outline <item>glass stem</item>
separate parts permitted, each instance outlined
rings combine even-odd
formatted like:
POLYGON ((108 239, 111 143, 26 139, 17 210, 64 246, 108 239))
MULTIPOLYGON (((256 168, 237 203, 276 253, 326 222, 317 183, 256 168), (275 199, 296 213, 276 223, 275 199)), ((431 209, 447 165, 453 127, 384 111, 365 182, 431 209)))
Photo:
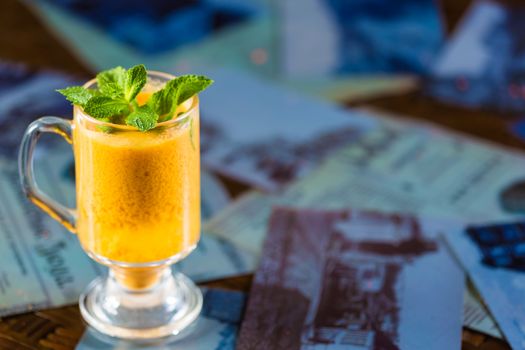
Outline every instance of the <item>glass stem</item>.
POLYGON ((149 289, 157 285, 164 274, 171 274, 170 266, 160 266, 158 267, 130 268, 120 267, 111 267, 110 273, 122 287, 126 288, 133 291, 140 291, 149 289))

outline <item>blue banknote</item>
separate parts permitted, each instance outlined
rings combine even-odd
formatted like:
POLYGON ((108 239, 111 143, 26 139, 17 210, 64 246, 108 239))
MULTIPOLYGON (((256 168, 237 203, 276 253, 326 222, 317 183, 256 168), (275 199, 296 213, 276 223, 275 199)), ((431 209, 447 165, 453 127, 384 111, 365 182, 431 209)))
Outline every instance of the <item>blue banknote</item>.
POLYGON ((282 0, 279 7, 281 35, 280 40, 283 55, 281 59, 283 74, 290 76, 326 76, 374 73, 391 73, 408 72, 426 74, 431 68, 444 40, 443 26, 436 0, 400 0, 396 1, 382 0, 353 1, 341 0, 282 0))
POLYGON ((146 2, 139 0, 114 0, 110 2, 99 0, 32 0, 32 2, 45 2, 54 6, 58 7, 76 20, 88 23, 107 36, 144 54, 157 54, 176 49, 182 46, 197 42, 220 31, 257 17, 265 10, 262 1, 208 0, 185 0, 173 1, 155 0, 146 2))
POLYGON ((525 106, 523 87, 525 67, 523 63, 525 54, 524 45, 525 23, 522 19, 525 14, 525 5, 517 2, 512 5, 490 0, 473 1, 471 7, 436 61, 426 90, 431 95, 444 102, 472 108, 482 108, 505 112, 522 112, 525 106))
POLYGON ((446 238, 453 251, 463 266, 497 323, 501 331, 514 350, 525 349, 525 304, 522 299, 525 292, 525 275, 523 267, 523 244, 525 240, 525 232, 523 222, 507 224, 471 227, 465 230, 460 229, 447 233, 446 238))

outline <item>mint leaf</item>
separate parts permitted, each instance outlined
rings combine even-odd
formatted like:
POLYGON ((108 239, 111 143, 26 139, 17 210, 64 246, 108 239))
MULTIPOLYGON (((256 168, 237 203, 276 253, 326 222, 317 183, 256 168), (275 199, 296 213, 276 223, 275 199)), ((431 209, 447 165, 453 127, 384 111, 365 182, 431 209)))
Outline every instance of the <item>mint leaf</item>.
POLYGON ((160 121, 164 121, 172 118, 173 117, 170 113, 174 112, 178 105, 185 101, 189 98, 207 88, 213 81, 207 77, 194 75, 184 75, 167 82, 163 89, 160 90, 153 94, 148 103, 157 114, 161 117, 160 121))
POLYGON ((144 65, 143 64, 132 67, 131 69, 127 70, 125 79, 124 88, 124 97, 127 101, 131 102, 137 95, 142 89, 146 83, 147 77, 147 73, 144 65))
POLYGON ((157 122, 158 116, 155 112, 149 105, 144 105, 137 108, 127 116, 126 120, 126 124, 137 127, 140 131, 146 131, 154 128, 157 122))
POLYGON ((66 97, 66 99, 76 105, 84 107, 88 100, 96 94, 96 91, 92 90, 79 86, 68 87, 64 89, 55 90, 66 97))
POLYGON ((172 106, 174 102, 174 98, 173 98, 176 94, 178 82, 174 79, 167 82, 164 87, 160 90, 154 93, 149 99, 148 104, 156 113, 162 116, 168 113, 172 110, 172 106))
POLYGON ((89 99, 84 108, 84 111, 88 114, 98 119, 108 118, 117 115, 125 113, 129 109, 129 105, 126 100, 120 99, 114 99, 110 97, 104 96, 96 96, 89 99))
POLYGON ((126 78, 126 70, 122 67, 119 66, 112 69, 101 72, 97 75, 97 81, 98 87, 101 93, 106 96, 114 98, 119 98, 124 96, 124 86, 126 78))
POLYGON ((174 79, 178 82, 177 86, 178 90, 174 106, 172 106, 172 111, 180 104, 196 94, 204 90, 214 82, 210 79, 204 76, 194 75, 185 75, 174 79))

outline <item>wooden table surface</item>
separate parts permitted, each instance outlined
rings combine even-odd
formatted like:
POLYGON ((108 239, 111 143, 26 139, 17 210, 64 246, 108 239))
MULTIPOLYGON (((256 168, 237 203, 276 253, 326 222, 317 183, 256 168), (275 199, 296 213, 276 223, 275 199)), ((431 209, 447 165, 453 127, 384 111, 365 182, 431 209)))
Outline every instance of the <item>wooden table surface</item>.
MULTIPOLYGON (((23 62, 34 67, 57 69, 89 78, 93 74, 49 33, 34 15, 29 12, 26 7, 16 0, 2 0, 0 6, 0 59, 4 59, 23 62)), ((389 111, 427 120, 457 130, 525 150, 525 143, 511 134, 507 125, 518 118, 511 115, 502 115, 481 111, 473 111, 443 105, 423 96, 419 91, 404 95, 361 102, 357 105, 369 105, 389 111)), ((73 349, 85 330, 77 305, 42 311, 0 319, 0 350, 27 349, 53 349, 60 350, 73 349)), ((505 342, 465 329, 463 333, 463 350, 496 350, 511 349, 505 342)), ((447 32, 450 33, 469 4, 470 0, 444 0, 442 6, 447 32)), ((251 276, 232 278, 205 284, 212 287, 218 287, 248 292, 251 284, 251 276)), ((240 185, 226 180, 228 187, 234 196, 246 189, 240 185)))

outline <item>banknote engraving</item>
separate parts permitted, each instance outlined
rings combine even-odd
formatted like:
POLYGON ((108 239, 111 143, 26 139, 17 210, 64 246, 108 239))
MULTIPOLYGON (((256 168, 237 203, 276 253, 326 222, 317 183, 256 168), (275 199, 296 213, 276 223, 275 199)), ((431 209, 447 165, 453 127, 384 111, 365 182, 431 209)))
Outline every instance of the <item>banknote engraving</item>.
POLYGON ((238 349, 314 349, 323 345, 326 349, 346 347, 361 349, 417 349, 426 342, 421 335, 435 339, 434 349, 447 348, 460 349, 460 334, 450 323, 460 327, 462 310, 463 286, 462 272, 435 238, 435 233, 427 232, 418 219, 410 216, 354 211, 320 211, 277 208, 272 215, 261 261, 256 274, 238 342, 238 349), (433 310, 428 309, 429 315, 437 315, 433 321, 419 323, 420 333, 408 332, 409 324, 418 318, 413 312, 418 308, 418 299, 427 293, 416 282, 424 273, 431 274, 437 262, 447 269, 446 283, 443 276, 430 282, 432 289, 445 282, 449 291, 433 300, 441 306, 433 310))

